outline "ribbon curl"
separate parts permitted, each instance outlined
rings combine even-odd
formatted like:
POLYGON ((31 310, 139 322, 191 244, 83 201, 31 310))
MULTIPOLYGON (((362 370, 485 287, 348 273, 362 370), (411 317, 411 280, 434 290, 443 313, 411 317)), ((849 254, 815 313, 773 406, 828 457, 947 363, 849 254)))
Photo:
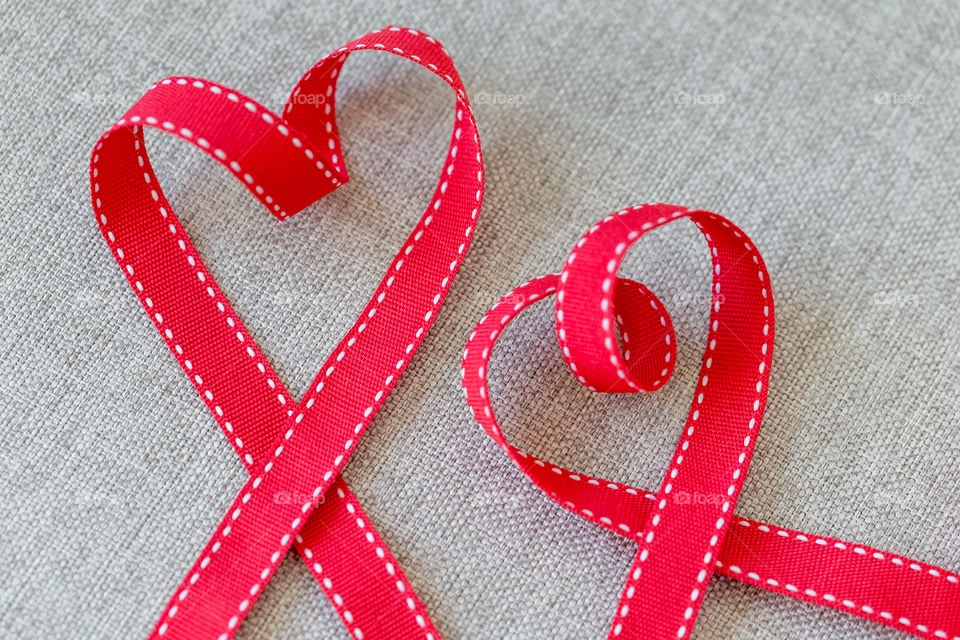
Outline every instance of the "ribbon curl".
MULTIPOLYGON (((445 49, 432 38, 414 30, 391 27, 355 40, 318 63, 297 84, 281 116, 223 85, 188 77, 169 78, 152 87, 95 145, 90 166, 91 199, 101 231, 140 302, 251 475, 158 620, 150 638, 231 638, 292 545, 335 607, 348 633, 358 640, 439 640, 439 635, 400 568, 339 473, 429 329, 470 244, 483 194, 483 163, 474 119, 460 79, 445 49), (457 95, 454 135, 432 200, 366 306, 299 402, 286 390, 202 262, 160 188, 144 149, 143 127, 152 127, 187 140, 225 166, 277 219, 285 219, 348 181, 334 115, 336 81, 347 55, 361 49, 383 50, 410 59, 444 79, 457 95)), ((689 636, 714 571, 772 591, 845 611, 925 638, 960 638, 960 582, 956 573, 866 546, 781 528, 736 516, 733 510, 747 471, 765 405, 773 346, 774 315, 768 275, 758 251, 740 229, 715 214, 667 205, 643 205, 608 216, 579 241, 560 274, 530 281, 501 300, 481 321, 464 351, 463 381, 469 403, 480 424, 539 488, 572 512, 639 544, 610 627, 610 638, 674 638, 689 636), (616 275, 625 251, 646 232, 683 216, 695 221, 711 247, 714 277, 709 336, 695 396, 667 474, 657 494, 575 473, 531 456, 507 443, 490 408, 486 379, 490 352, 505 325, 527 305, 556 293, 557 336, 567 364, 583 385, 600 392, 656 391, 668 381, 676 362, 676 342, 669 313, 647 287, 616 275), (680 499, 697 494, 720 497, 706 502, 680 499)))
POLYGON ((349 634, 356 639, 439 640, 437 632, 402 571, 339 474, 359 440, 428 332, 469 246, 483 195, 483 165, 475 121, 460 79, 446 50, 433 38, 412 29, 392 27, 360 37, 316 64, 297 84, 281 116, 226 86, 195 78, 171 77, 155 85, 97 141, 90 162, 91 201, 102 233, 140 302, 251 475, 159 618, 150 638, 230 639, 237 630, 292 545, 336 609, 349 634), (187 140, 222 164, 281 221, 347 182, 333 110, 337 78, 349 53, 365 49, 381 50, 415 61, 443 79, 456 93, 454 131, 437 186, 429 204, 358 319, 331 354, 299 403, 285 388, 204 265, 159 186, 144 149, 143 127, 151 127, 187 140), (322 100, 303 100, 302 95, 324 96, 322 100))
POLYGON ((561 273, 531 280, 507 294, 484 317, 471 334, 464 351, 462 373, 467 402, 480 425, 539 489, 567 510, 639 544, 607 638, 681 638, 689 636, 714 571, 771 591, 843 611, 922 637, 957 640, 960 635, 960 579, 954 572, 866 546, 778 527, 736 516, 733 510, 748 469, 766 401, 774 335, 774 305, 767 271, 758 250, 741 230, 717 214, 661 204, 647 204, 616 212, 590 228, 570 253, 561 273), (676 341, 669 313, 648 287, 616 275, 626 250, 645 233, 680 218, 691 218, 711 247, 713 274, 709 333, 694 398, 667 473, 657 493, 573 472, 510 445, 499 426, 490 403, 487 381, 491 351, 506 325, 527 306, 556 294, 556 332, 565 361, 580 383, 598 392, 656 391, 666 383, 675 365, 676 341), (709 501, 690 500, 695 495, 717 496, 709 501))

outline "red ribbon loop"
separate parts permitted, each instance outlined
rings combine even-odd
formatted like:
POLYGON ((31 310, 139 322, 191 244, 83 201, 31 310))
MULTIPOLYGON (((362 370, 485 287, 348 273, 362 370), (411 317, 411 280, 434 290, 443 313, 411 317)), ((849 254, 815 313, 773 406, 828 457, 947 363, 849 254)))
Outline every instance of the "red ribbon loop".
MULTIPOLYGON (((429 330, 470 244, 483 195, 484 171, 475 121, 448 52, 432 38, 414 30, 391 27, 357 39, 314 66, 298 84, 280 116, 227 87, 196 78, 172 77, 154 86, 96 144, 90 166, 91 199, 103 235, 140 302, 251 475, 156 623, 151 637, 230 640, 292 545, 307 565, 355 640, 439 640, 439 635, 393 557, 339 474, 429 330), (144 126, 184 138, 222 164, 279 220, 289 217, 347 181, 335 119, 335 87, 346 56, 361 49, 383 50, 412 60, 444 79, 457 93, 453 134, 434 195, 355 323, 333 351, 299 402, 287 391, 202 262, 160 188, 144 149, 144 126)), ((764 412, 773 343, 773 304, 763 259, 744 233, 716 214, 656 203, 619 211, 592 227, 570 255, 561 274, 532 280, 501 300, 480 322, 463 353, 463 380, 469 404, 481 425, 536 485, 566 509, 638 543, 637 554, 610 625, 610 637, 673 638, 689 636, 714 571, 787 596, 835 608, 924 637, 960 639, 960 576, 941 568, 857 544, 769 525, 733 515, 764 412), (505 325, 527 305, 557 292, 557 335, 567 363, 582 384, 601 392, 655 391, 665 384, 676 364, 676 340, 667 310, 649 288, 617 275, 624 254, 644 233, 686 216, 702 231, 712 253, 713 277, 709 334, 694 398, 665 478, 656 494, 572 472, 509 445, 492 414, 486 380, 490 352, 505 325)))
POLYGON ((638 550, 610 625, 609 638, 675 638, 689 636, 713 571, 786 595, 828 606, 929 638, 955 638, 960 632, 960 591, 957 574, 886 552, 822 536, 794 531, 734 516, 733 509, 745 478, 765 404, 773 343, 774 311, 768 276, 761 256, 745 234, 728 221, 712 213, 659 204, 634 207, 609 216, 586 232, 569 256, 561 274, 537 278, 511 291, 486 314, 470 337, 463 355, 463 384, 469 406, 482 427, 530 479, 554 501, 586 519, 637 542, 638 550), (672 371, 677 347, 669 315, 654 294, 641 285, 616 276, 624 253, 643 234, 682 216, 695 222, 711 249, 713 275, 709 332, 694 399, 664 481, 657 494, 573 472, 530 455, 509 443, 497 423, 489 399, 487 380, 490 352, 507 323, 528 305, 556 293, 557 336, 565 359, 578 381, 595 391, 647 391, 661 388, 672 371))
POLYGON ((234 634, 291 546, 297 549, 354 638, 436 639, 440 638, 396 562, 339 475, 360 438, 427 333, 471 242, 483 193, 483 166, 474 117, 449 55, 435 39, 414 30, 393 27, 364 36, 318 63, 297 85, 282 117, 222 85, 192 78, 170 78, 154 86, 95 144, 90 174, 93 205, 103 235, 146 311, 251 474, 159 619, 151 637, 228 639, 234 634), (184 138, 222 163, 279 219, 288 217, 347 181, 334 116, 335 84, 348 53, 364 49, 382 50, 410 59, 443 78, 456 92, 454 131, 434 196, 356 322, 339 343, 299 403, 288 393, 201 261, 158 184, 144 149, 143 127, 150 126, 184 138), (323 100, 299 100, 305 92, 324 96, 323 100))
MULTIPOLYGON (((565 303, 569 290, 561 286, 558 294, 557 315, 557 331, 566 362, 580 383, 594 391, 611 392, 655 391, 671 377, 676 361, 676 341, 670 316, 660 300, 644 285, 615 275, 617 259, 612 257, 607 267, 614 267, 599 285, 603 291, 613 288, 613 298, 603 298, 600 306, 590 309, 565 303), (580 331, 591 326, 597 331, 580 331), (578 315, 584 311, 592 316, 578 315)), ((569 273, 580 274, 580 265, 571 264, 569 273)), ((585 287, 594 287, 597 282, 584 282, 585 287)))

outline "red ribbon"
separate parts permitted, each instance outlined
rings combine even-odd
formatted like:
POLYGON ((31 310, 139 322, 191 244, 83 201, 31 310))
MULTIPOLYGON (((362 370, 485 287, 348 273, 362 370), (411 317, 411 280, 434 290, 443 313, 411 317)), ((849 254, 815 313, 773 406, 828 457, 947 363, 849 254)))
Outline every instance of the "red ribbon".
MULTIPOLYGON (((169 78, 154 86, 96 144, 90 167, 92 201, 103 235, 141 303, 250 473, 248 480, 156 623, 151 638, 231 638, 292 545, 314 575, 354 639, 439 640, 439 635, 390 552, 339 475, 360 438, 429 329, 470 244, 483 194, 483 165, 474 119, 452 60, 435 40, 416 31, 392 27, 360 38, 315 65, 297 85, 281 116, 221 85, 193 78, 169 78), (457 94, 455 130, 434 197, 366 306, 298 403, 285 389, 201 261, 160 188, 144 149, 143 127, 153 127, 189 141, 228 168, 278 219, 285 219, 347 182, 333 110, 336 80, 348 54, 359 49, 381 49, 415 61, 445 79, 457 94)), ((666 205, 643 205, 606 217, 580 240, 560 275, 530 281, 503 299, 481 320, 464 353, 464 384, 470 406, 484 428, 544 493, 576 514, 637 542, 639 548, 611 625, 610 638, 675 638, 689 636, 713 571, 793 597, 843 610, 923 637, 956 638, 960 632, 960 591, 957 574, 883 551, 743 519, 732 513, 748 468, 765 404, 773 346, 774 314, 768 275, 758 251, 740 229, 715 214, 666 205), (557 293, 557 334, 566 361, 582 384, 601 392, 655 391, 665 384, 675 365, 676 343, 668 311, 647 287, 616 275, 624 253, 643 233, 683 216, 695 221, 711 248, 714 272, 709 335, 696 395, 663 484, 656 494, 571 472, 518 450, 506 441, 493 416, 485 383, 490 351, 505 325, 528 304, 557 293)))
POLYGON ((354 638, 436 639, 440 637, 390 552, 339 475, 364 432, 430 328, 471 241, 483 193, 483 166, 475 122, 460 80, 448 54, 436 40, 417 31, 392 27, 355 40, 315 65, 297 84, 281 116, 221 84, 192 78, 169 78, 152 87, 95 145, 90 171, 93 205, 102 233, 142 304, 251 475, 159 619, 150 637, 230 639, 292 545, 312 572, 354 638), (456 93, 454 131, 435 194, 359 318, 330 356, 299 403, 288 393, 201 261, 158 184, 144 149, 143 127, 152 127, 189 141, 225 166, 281 221, 347 182, 333 110, 337 77, 348 54, 361 49, 379 49, 410 59, 444 79, 456 93), (323 96, 324 100, 303 100, 302 95, 323 96))
POLYGON ((593 225, 570 253, 561 274, 537 278, 513 290, 486 314, 469 338, 463 358, 463 383, 470 407, 482 427, 531 480, 554 501, 582 517, 638 543, 638 550, 612 621, 609 638, 682 638, 690 635, 713 571, 778 593, 848 612, 922 637, 955 639, 960 633, 960 588, 957 574, 884 551, 823 536, 789 530, 736 516, 733 510, 748 469, 766 401, 774 334, 774 308, 768 273, 759 252, 743 232, 719 215, 654 203, 622 210, 593 225), (680 218, 692 219, 710 246, 713 268, 712 299, 708 338, 694 399, 664 481, 657 494, 573 472, 539 459, 509 444, 497 423, 489 401, 487 374, 491 350, 507 324, 528 305, 556 293, 556 331, 565 361, 581 384, 600 392, 656 391, 667 381, 675 364, 676 342, 670 317, 661 302, 647 287, 616 275, 625 251, 646 232, 680 218))

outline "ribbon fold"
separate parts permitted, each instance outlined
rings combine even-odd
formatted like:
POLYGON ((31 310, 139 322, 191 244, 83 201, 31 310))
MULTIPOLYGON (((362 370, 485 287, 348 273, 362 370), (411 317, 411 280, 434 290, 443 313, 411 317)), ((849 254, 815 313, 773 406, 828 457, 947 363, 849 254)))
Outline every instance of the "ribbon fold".
POLYGON ((412 29, 391 27, 359 38, 316 64, 297 84, 281 116, 226 86, 195 78, 167 78, 153 87, 98 140, 91 158, 90 179, 94 211, 104 237, 142 305, 251 474, 156 623, 150 638, 231 638, 292 545, 331 600, 352 638, 433 639, 440 637, 403 573, 339 474, 363 434, 429 330, 469 246, 483 195, 483 165, 475 121, 460 79, 446 50, 433 38, 412 29), (334 113, 336 81, 348 54, 362 49, 383 50, 418 63, 446 81, 456 94, 454 131, 435 192, 428 207, 394 259, 363 312, 331 354, 299 403, 284 387, 200 259, 157 182, 144 148, 143 127, 151 127, 186 139, 229 169, 280 221, 347 182, 334 113), (304 94, 322 95, 324 100, 302 100, 304 94))
POLYGON ((578 515, 639 544, 610 625, 609 638, 681 638, 689 636, 714 571, 770 591, 844 611, 921 637, 958 640, 960 633, 960 578, 954 572, 858 544, 778 527, 736 516, 733 510, 747 472, 765 406, 774 337, 774 308, 769 276, 759 252, 743 232, 717 214, 661 204, 647 204, 615 212, 590 228, 570 253, 561 273, 531 280, 507 294, 484 317, 471 334, 463 354, 462 376, 467 402, 479 424, 531 481, 555 502, 578 515), (668 311, 647 287, 617 275, 623 255, 644 233, 680 218, 692 219, 710 245, 713 269, 709 334, 693 401, 664 481, 656 493, 574 472, 540 459, 511 445, 498 425, 491 405, 487 382, 490 353, 507 324, 527 306, 556 294, 556 331, 564 359, 580 383, 597 392, 651 392, 663 387, 675 366, 676 340, 668 311))
MULTIPOLYGON (((191 77, 170 77, 154 86, 96 142, 90 165, 91 200, 101 232, 141 304, 249 472, 249 477, 156 623, 150 638, 231 639, 292 546, 336 609, 349 635, 357 640, 439 640, 439 634, 402 571, 340 474, 360 439, 429 330, 469 246, 483 196, 483 163, 474 117, 451 58, 436 40, 415 30, 390 27, 359 38, 316 64, 297 84, 281 115, 222 85, 191 77), (334 112, 336 83, 348 54, 363 49, 383 50, 418 63, 445 80, 456 94, 454 130, 435 193, 364 309, 298 402, 285 388, 204 265, 160 188, 144 147, 145 126, 184 138, 223 165, 278 219, 285 219, 348 182, 334 112)), ((470 337, 463 358, 463 383, 469 405, 482 427, 537 486, 564 508, 639 544, 611 622, 609 638, 682 638, 690 635, 714 571, 790 597, 845 611, 922 637, 960 640, 960 580, 954 572, 862 545, 781 528, 736 516, 733 511, 748 469, 766 403, 774 337, 774 308, 769 276, 758 250, 741 230, 717 214, 656 203, 622 210, 599 221, 579 240, 560 273, 530 281, 510 293, 486 314, 470 337), (654 392, 667 382, 676 364, 676 339, 668 311, 648 287, 617 275, 624 253, 645 233, 680 218, 693 220, 710 246, 713 274, 710 325, 696 391, 665 477, 656 493, 572 472, 513 447, 501 432, 490 406, 487 379, 490 352, 505 326, 526 306, 555 294, 557 338, 567 365, 582 384, 597 392, 654 392)))

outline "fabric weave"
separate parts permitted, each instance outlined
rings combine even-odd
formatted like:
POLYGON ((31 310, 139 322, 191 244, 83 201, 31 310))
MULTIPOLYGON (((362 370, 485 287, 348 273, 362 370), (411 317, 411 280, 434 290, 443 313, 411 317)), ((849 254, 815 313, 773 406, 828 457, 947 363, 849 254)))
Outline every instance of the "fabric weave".
MULTIPOLYGON (((206 3, 173 9, 144 4, 13 2, 0 11, 4 148, 0 163, 0 279, 0 487, 0 637, 143 637, 246 475, 124 283, 90 216, 86 168, 90 143, 152 82, 175 73, 214 78, 277 108, 303 69, 349 38, 390 22, 420 26, 449 46, 475 106, 489 174, 484 213, 474 244, 433 330, 346 469, 347 478, 446 638, 602 638, 636 547, 546 501, 501 455, 474 422, 459 390, 459 356, 470 330, 501 293, 558 265, 583 229, 605 213, 638 201, 669 201, 707 208, 737 221, 763 252, 777 295, 778 332, 767 414, 737 511, 769 523, 849 539, 952 568, 960 555, 960 491, 957 487, 959 369, 960 165, 956 135, 958 9, 953 3, 654 3, 574 4, 562 10, 535 3, 432 5, 411 2, 310 6, 304 3, 206 3)), ((278 223, 219 167, 175 141, 157 138, 150 148, 157 172, 199 251, 289 389, 302 390, 360 310, 432 190, 446 148, 452 99, 439 81, 373 54, 349 60, 337 102, 351 184, 291 220, 278 223)), ((517 445, 566 467, 652 489, 663 475, 696 378, 708 306, 708 257, 691 229, 658 232, 629 253, 621 273, 649 285, 671 312, 679 339, 677 371, 668 388, 646 397, 599 397, 577 387, 556 349, 549 308, 531 309, 510 328, 493 355, 491 390, 501 422, 517 445)), ((896 638, 904 635, 825 608, 799 603, 716 576, 700 614, 694 638, 896 638)), ((341 624, 306 570, 288 557, 238 635, 242 638, 343 637, 341 624)))

